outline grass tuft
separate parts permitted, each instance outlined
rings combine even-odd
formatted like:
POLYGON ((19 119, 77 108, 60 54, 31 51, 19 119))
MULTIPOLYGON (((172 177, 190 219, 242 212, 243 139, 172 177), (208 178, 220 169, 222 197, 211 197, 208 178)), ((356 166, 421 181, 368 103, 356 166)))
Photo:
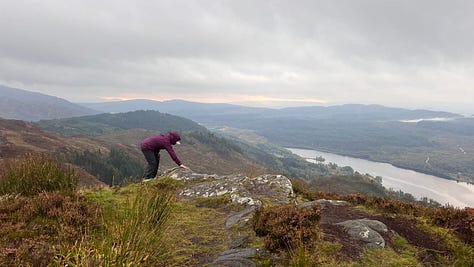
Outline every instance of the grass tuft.
MULTIPOLYGON (((93 238, 85 239, 67 248, 59 250, 55 258, 53 266, 161 266, 166 261, 167 253, 167 249, 163 241, 163 236, 171 210, 171 205, 173 201, 173 195, 156 189, 154 186, 146 185, 141 186, 136 186, 132 192, 128 192, 125 196, 129 200, 123 203, 117 202, 118 207, 107 206, 117 211, 114 218, 108 213, 104 233, 93 238)), ((97 193, 93 195, 96 200, 100 198, 97 193)), ((111 197, 106 195, 105 200, 111 197)))

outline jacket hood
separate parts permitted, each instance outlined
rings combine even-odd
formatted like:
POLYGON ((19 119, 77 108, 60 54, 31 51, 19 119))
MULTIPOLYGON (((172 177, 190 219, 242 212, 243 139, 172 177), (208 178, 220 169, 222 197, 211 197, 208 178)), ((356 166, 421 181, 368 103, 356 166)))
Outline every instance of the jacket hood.
POLYGON ((170 132, 169 135, 171 144, 174 145, 179 141, 181 140, 180 136, 178 132, 172 131, 174 132, 170 132))

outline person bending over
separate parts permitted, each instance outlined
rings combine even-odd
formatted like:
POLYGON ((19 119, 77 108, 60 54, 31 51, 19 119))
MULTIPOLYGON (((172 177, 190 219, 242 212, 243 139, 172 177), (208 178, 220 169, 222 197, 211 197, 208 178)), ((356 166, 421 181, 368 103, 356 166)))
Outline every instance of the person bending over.
POLYGON ((162 134, 154 136, 149 137, 143 140, 140 145, 143 154, 148 164, 145 170, 143 177, 147 180, 155 178, 157 174, 159 166, 160 156, 160 150, 165 149, 173 160, 178 166, 183 168, 187 168, 180 160, 173 149, 173 145, 180 144, 181 139, 178 132, 173 131, 168 134, 162 134))

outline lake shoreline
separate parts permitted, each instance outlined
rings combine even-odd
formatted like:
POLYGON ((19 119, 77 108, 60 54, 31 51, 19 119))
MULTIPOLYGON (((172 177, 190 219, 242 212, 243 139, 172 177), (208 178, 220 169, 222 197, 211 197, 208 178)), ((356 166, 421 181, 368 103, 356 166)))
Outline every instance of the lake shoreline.
POLYGON ((452 177, 444 174, 432 172, 428 172, 424 170, 398 164, 387 161, 379 160, 375 160, 369 157, 362 157, 359 155, 349 154, 351 153, 338 152, 327 149, 321 148, 315 148, 304 146, 292 146, 290 147, 284 147, 288 149, 292 149, 290 148, 300 149, 313 150, 320 151, 325 153, 329 153, 337 155, 349 157, 366 160, 379 163, 385 163, 401 169, 409 170, 421 173, 438 177, 442 179, 444 179, 457 182, 464 182, 469 184, 473 184, 472 182, 468 181, 455 179, 452 177))
POLYGON ((425 197, 432 199, 444 205, 451 205, 455 207, 474 207, 474 185, 449 179, 445 179, 440 177, 404 168, 400 168, 385 162, 378 162, 365 159, 312 149, 287 147, 289 151, 304 158, 310 162, 317 162, 316 158, 320 156, 326 159, 325 163, 334 163, 340 166, 349 166, 355 171, 375 177, 379 176, 382 177, 382 185, 386 188, 396 191, 400 190, 404 192, 412 194, 416 199, 422 199, 425 197))

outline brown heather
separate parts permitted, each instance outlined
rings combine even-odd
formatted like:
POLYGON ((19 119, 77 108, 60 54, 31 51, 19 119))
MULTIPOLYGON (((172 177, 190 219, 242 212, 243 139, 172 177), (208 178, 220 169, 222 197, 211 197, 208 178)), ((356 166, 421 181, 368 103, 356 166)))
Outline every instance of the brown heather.
POLYGON ((90 203, 84 196, 76 195, 64 195, 59 192, 44 192, 32 197, 12 197, 1 200, 0 209, 0 251, 0 266, 47 266, 50 262, 55 253, 55 246, 59 246, 65 243, 73 243, 85 235, 87 231, 100 228, 100 220, 101 216, 100 209, 95 205, 90 203))
POLYGON ((254 220, 254 228, 257 235, 264 238, 265 246, 270 250, 274 251, 280 249, 288 249, 292 250, 301 246, 310 247, 320 236, 320 232, 318 226, 319 221, 321 217, 320 205, 315 205, 310 208, 302 208, 291 204, 265 208, 261 208, 255 213, 254 220))

